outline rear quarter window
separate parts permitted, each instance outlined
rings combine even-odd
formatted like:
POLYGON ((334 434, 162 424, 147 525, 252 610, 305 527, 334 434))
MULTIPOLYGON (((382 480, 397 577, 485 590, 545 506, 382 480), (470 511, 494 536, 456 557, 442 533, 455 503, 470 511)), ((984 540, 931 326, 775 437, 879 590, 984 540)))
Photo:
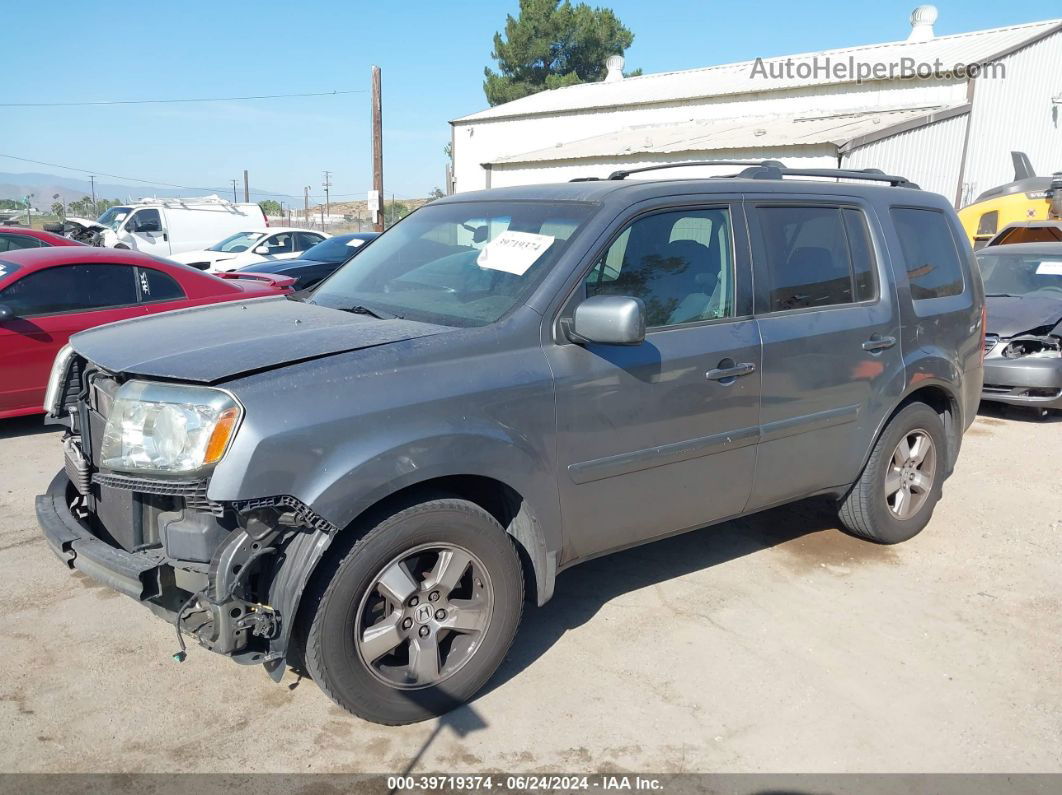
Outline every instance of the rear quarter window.
POLYGON ((900 242, 913 300, 925 300, 961 294, 965 288, 960 258, 947 216, 939 210, 916 208, 892 208, 891 213, 900 242))

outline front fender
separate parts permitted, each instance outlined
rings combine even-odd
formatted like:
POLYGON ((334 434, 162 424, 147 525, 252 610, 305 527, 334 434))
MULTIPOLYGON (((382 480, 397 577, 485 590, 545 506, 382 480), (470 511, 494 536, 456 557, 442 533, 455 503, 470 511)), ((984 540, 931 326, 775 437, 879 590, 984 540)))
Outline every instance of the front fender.
MULTIPOLYGON (((366 452, 365 439, 359 444, 360 456, 351 459, 352 451, 339 447, 328 458, 311 490, 293 495, 340 528, 339 533, 355 531, 349 526, 376 504, 402 490, 447 476, 477 476, 499 481, 524 498, 507 530, 527 553, 534 571, 539 604, 550 598, 556 573, 556 552, 561 548, 559 502, 555 479, 547 463, 526 442, 500 428, 484 427, 457 432, 440 431, 430 436, 415 434, 399 443, 366 452)), ((297 536, 284 552, 284 561, 270 589, 270 604, 285 618, 279 636, 271 641, 271 650, 286 654, 293 623, 308 581, 336 537, 316 531, 297 536)), ((282 673, 283 665, 269 665, 271 675, 282 673)))

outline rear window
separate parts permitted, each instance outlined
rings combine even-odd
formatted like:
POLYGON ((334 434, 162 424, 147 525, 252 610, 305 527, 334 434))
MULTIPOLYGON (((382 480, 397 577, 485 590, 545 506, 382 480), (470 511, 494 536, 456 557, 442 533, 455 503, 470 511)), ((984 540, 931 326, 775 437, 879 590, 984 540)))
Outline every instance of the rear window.
POLYGON ((1033 227, 1014 227, 1010 229, 1005 229, 1000 235, 998 240, 994 241, 993 245, 1027 243, 1058 242, 1062 241, 1062 228, 1052 227, 1035 226, 1033 227))
POLYGON ((958 250, 947 217, 941 211, 916 208, 893 208, 891 212, 900 242, 910 285, 912 300, 925 300, 961 294, 965 288, 958 250))

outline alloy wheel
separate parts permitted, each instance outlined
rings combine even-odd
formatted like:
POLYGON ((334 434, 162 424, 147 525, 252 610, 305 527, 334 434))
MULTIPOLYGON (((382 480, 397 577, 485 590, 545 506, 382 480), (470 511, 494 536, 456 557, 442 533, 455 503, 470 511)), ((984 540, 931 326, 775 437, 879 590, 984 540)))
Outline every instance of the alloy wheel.
POLYGON ((419 546, 402 553, 379 571, 359 605, 354 630, 355 645, 362 661, 373 675, 392 688, 418 689, 437 685, 463 667, 477 651, 490 624, 494 601, 494 590, 488 573, 479 559, 467 550, 455 545, 436 543, 419 546))
POLYGON ((935 481, 936 465, 936 451, 932 438, 927 431, 919 428, 908 432, 900 440, 895 449, 886 471, 884 485, 886 501, 893 515, 900 520, 909 519, 916 515, 929 498, 935 481))

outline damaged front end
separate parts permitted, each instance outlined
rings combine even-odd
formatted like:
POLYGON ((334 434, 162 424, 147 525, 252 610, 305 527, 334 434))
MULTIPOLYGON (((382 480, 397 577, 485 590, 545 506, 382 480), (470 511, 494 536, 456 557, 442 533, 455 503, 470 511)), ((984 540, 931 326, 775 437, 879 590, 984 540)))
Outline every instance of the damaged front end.
POLYGON ((281 675, 297 594, 291 594, 292 581, 282 572, 295 539, 326 543, 337 529, 292 496, 282 495, 235 502, 217 502, 208 497, 212 469, 238 429, 242 410, 235 398, 220 389, 140 381, 102 370, 66 348, 57 359, 47 397, 50 422, 64 425, 64 468, 37 502, 38 520, 51 547, 67 565, 139 601, 176 626, 179 648, 175 659, 185 658, 184 634, 192 636, 203 647, 246 664, 263 663, 277 679, 281 675))
POLYGON ((1016 405, 1024 405, 1039 409, 1062 409, 1062 322, 1054 326, 1045 326, 1006 339, 993 335, 987 335, 982 399, 1016 405))

